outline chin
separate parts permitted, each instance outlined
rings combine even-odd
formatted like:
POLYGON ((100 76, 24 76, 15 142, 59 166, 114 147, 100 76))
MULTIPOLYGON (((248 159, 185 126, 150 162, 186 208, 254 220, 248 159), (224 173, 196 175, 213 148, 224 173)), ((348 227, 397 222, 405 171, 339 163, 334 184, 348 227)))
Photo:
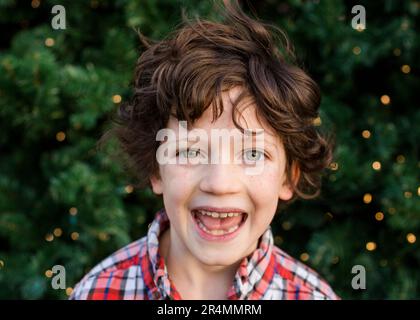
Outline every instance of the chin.
POLYGON ((202 263, 209 266, 222 266, 227 267, 232 265, 236 263, 243 258, 241 255, 238 255, 238 251, 232 252, 233 253, 226 252, 222 255, 221 256, 220 251, 211 253, 208 253, 201 251, 202 252, 195 257, 202 263))

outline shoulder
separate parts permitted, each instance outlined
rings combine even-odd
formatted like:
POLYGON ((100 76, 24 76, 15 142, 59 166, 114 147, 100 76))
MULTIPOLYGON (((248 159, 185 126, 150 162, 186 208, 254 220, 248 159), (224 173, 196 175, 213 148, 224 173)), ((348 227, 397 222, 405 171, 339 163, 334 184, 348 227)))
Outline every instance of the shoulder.
POLYGON ((315 271, 291 256, 276 246, 273 246, 273 253, 275 261, 275 271, 272 286, 273 290, 284 299, 309 300, 307 299, 335 300, 340 299, 334 292, 328 283, 315 271))
POLYGON ((89 271, 75 287, 69 299, 76 300, 88 300, 92 299, 96 300, 117 299, 141 299, 143 294, 143 277, 140 259, 145 256, 147 250, 146 237, 131 243, 115 252, 102 261, 89 271))

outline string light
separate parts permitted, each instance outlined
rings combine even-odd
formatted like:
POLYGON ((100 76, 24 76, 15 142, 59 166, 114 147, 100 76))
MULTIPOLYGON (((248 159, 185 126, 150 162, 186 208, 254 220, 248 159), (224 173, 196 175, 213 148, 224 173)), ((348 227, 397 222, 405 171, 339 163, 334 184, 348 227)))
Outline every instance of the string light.
POLYGON ((364 130, 362 133, 362 137, 366 139, 369 139, 371 136, 371 132, 368 130, 364 130))
POLYGON ((112 98, 113 103, 117 104, 121 102, 122 101, 122 97, 119 95, 114 95, 112 98))
POLYGON ((363 32, 366 27, 364 24, 361 23, 356 25, 356 30, 359 32, 363 32))
POLYGON ((408 29, 409 27, 409 25, 408 20, 407 22, 406 20, 402 22, 401 25, 401 30, 405 30, 404 31, 408 29))
POLYGON ((401 49, 399 48, 395 48, 393 51, 394 55, 396 56, 400 56, 401 54, 401 49))
POLYGON ((338 163, 336 162, 332 162, 330 165, 330 169, 334 171, 337 171, 339 167, 338 163))
POLYGON ((358 46, 356 46, 352 49, 353 53, 353 54, 358 55, 361 53, 361 48, 358 46))
POLYGON ((64 141, 66 137, 65 133, 62 131, 61 131, 57 133, 56 136, 56 140, 60 142, 64 141))
POLYGON ((287 231, 291 229, 292 228, 292 224, 288 221, 284 221, 282 224, 282 228, 287 231))
POLYGON ((48 242, 50 242, 54 240, 54 238, 53 234, 48 233, 47 235, 46 233, 45 240, 48 242))
POLYGON ((378 221, 382 221, 384 218, 384 214, 381 212, 377 212, 375 215, 375 219, 378 221))
POLYGON ((411 69, 412 68, 408 65, 404 65, 402 66, 401 67, 401 71, 405 74, 406 74, 410 73, 411 69))
POLYGON ((326 212, 325 214, 325 218, 330 220, 333 219, 333 214, 329 212, 326 212))
POLYGON ((138 216, 136 220, 138 222, 136 223, 143 224, 145 222, 146 218, 142 215, 141 215, 139 216, 138 216))
POLYGON ((321 118, 319 117, 315 118, 313 121, 313 125, 316 126, 321 126, 322 122, 321 118))
POLYGON ((108 234, 104 232, 100 232, 98 235, 98 237, 101 241, 105 241, 109 240, 109 236, 108 234))
POLYGON ((373 251, 375 250, 377 246, 375 242, 370 242, 366 243, 366 249, 369 251, 373 251))
POLYGON ((396 159, 397 163, 399 164, 403 164, 405 161, 405 157, 402 155, 398 155, 396 159))
POLYGON ((305 262, 309 260, 309 256, 310 257, 308 253, 305 252, 300 255, 300 259, 305 262))
POLYGON ((372 195, 370 193, 366 193, 363 197, 363 201, 366 205, 367 204, 371 203, 372 199, 372 195))
POLYGON ((54 39, 49 37, 49 39, 48 37, 45 41, 45 45, 48 47, 50 47, 54 46, 55 42, 54 39))
POLYGON ((54 236, 59 237, 62 235, 62 229, 60 228, 55 228, 53 232, 54 236))
POLYGON ((32 0, 31 3, 32 8, 38 8, 40 5, 40 1, 38 0, 32 0))
POLYGON ((73 290, 73 288, 69 287, 67 289, 66 287, 66 292, 67 296, 70 296, 72 294, 73 290))
POLYGON ((77 215, 78 211, 76 207, 71 207, 69 210, 69 214, 73 216, 77 215))
POLYGON ((417 190, 417 193, 419 197, 420 195, 420 185, 417 190))
POLYGON ((405 191, 404 193, 404 197, 407 198, 411 198, 412 196, 412 192, 409 191, 405 191))
POLYGON ((277 245, 281 245, 283 243, 283 239, 282 237, 277 235, 277 236, 274 237, 274 240, 277 245))
POLYGON ((0 260, 0 269, 4 267, 5 264, 3 260, 0 260))
POLYGON ((127 185, 125 188, 125 192, 129 194, 133 192, 134 189, 132 185, 127 185))
POLYGON ((71 234, 71 239, 75 241, 79 239, 79 233, 78 232, 74 232, 72 233, 71 234))
POLYGON ((377 171, 379 171, 381 168, 381 163, 378 161, 374 161, 372 164, 372 168, 377 171))
POLYGON ((383 105, 387 105, 390 104, 391 100, 389 96, 387 95, 382 95, 380 98, 380 100, 383 105))
POLYGON ((396 213, 396 209, 392 207, 391 206, 388 210, 388 213, 392 215, 394 215, 396 213))
POLYGON ((332 259, 332 263, 335 264, 337 264, 339 261, 340 260, 338 256, 334 256, 332 259))
POLYGON ((406 237, 407 241, 411 244, 415 243, 416 241, 416 236, 412 233, 408 233, 406 237))
POLYGON ((53 274, 51 270, 47 270, 45 273, 45 276, 49 278, 51 278, 53 274))

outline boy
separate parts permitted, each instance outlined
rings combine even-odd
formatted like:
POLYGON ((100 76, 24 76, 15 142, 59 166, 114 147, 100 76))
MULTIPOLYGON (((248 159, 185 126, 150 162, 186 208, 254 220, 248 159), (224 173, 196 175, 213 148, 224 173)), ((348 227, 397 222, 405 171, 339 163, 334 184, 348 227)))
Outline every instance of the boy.
POLYGON ((154 193, 163 197, 164 207, 156 215, 146 236, 118 251, 93 268, 74 289, 71 299, 338 299, 331 288, 314 271, 291 257, 274 245, 270 224, 280 203, 289 203, 298 197, 309 198, 319 194, 321 172, 331 162, 331 146, 316 130, 313 124, 320 102, 319 88, 301 69, 285 61, 292 56, 286 41, 283 55, 277 48, 273 34, 284 36, 278 29, 250 18, 243 13, 238 4, 225 1, 226 20, 222 23, 197 20, 194 24, 187 23, 166 40, 151 45, 141 39, 148 48, 139 58, 135 74, 135 94, 129 103, 121 106, 118 115, 118 125, 112 130, 130 159, 142 185, 150 185, 154 193), (234 145, 224 143, 220 146, 215 134, 222 138, 233 131, 234 145), (245 147, 239 141, 245 137, 245 147))

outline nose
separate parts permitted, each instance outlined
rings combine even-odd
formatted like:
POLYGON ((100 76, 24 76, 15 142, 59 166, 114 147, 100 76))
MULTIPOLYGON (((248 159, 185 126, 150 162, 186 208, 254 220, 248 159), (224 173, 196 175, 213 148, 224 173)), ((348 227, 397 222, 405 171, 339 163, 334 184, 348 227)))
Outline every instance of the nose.
POLYGON ((199 186, 201 191, 218 195, 231 194, 238 193, 241 189, 241 179, 238 170, 234 164, 208 164, 206 167, 206 173, 201 180, 199 186))

